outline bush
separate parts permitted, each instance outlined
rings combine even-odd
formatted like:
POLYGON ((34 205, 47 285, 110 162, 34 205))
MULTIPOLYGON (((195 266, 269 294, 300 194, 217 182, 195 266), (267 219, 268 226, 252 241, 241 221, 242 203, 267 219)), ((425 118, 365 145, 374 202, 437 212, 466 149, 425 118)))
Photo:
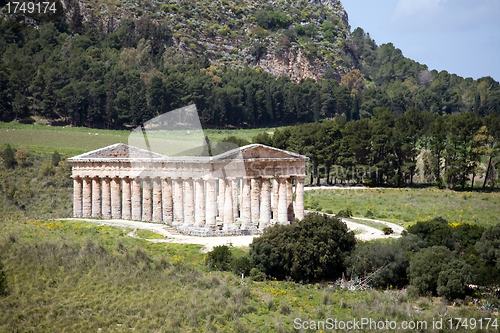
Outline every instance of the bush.
POLYGON ((56 151, 58 150, 55 150, 52 155, 52 163, 54 166, 58 166, 59 162, 62 160, 61 155, 56 151))
POLYGON ((30 165, 31 159, 31 154, 26 148, 22 147, 18 149, 15 154, 15 159, 18 165, 25 167, 29 165, 30 165))
POLYGON ((233 260, 231 266, 232 266, 232 270, 235 274, 239 275, 243 274, 246 276, 250 275, 251 265, 248 255, 243 255, 233 260))
POLYGON ((384 227, 385 228, 382 228, 383 233, 384 231, 384 235, 389 235, 394 233, 393 229, 389 227, 384 227))
POLYGON ((432 294, 446 297, 448 299, 452 299, 464 295, 465 291, 465 285, 472 282, 472 269, 465 261, 457 257, 455 253, 443 246, 435 246, 421 250, 418 254, 417 252, 410 261, 409 271, 410 283, 419 290, 420 294, 432 294))
POLYGON ((46 161, 41 165, 41 169, 40 170, 42 175, 45 177, 56 174, 55 173, 55 169, 53 165, 50 161, 46 161))
POLYGON ((485 229, 484 227, 467 224, 461 224, 455 227, 448 224, 448 221, 439 216, 429 221, 421 221, 407 228, 408 233, 417 235, 429 245, 427 246, 446 246, 448 249, 453 250, 465 249, 470 245, 474 245, 481 236, 485 229))
POLYGON ((475 245, 476 250, 478 251, 479 255, 483 261, 489 264, 496 264, 496 268, 500 269, 500 224, 498 224, 485 230, 482 235, 479 241, 475 245))
POLYGON ((211 269, 224 270, 231 270, 231 264, 233 260, 233 256, 231 252, 229 247, 225 245, 215 246, 212 251, 208 252, 205 261, 206 265, 211 269))
POLYGON ((342 217, 347 218, 352 217, 352 213, 351 209, 347 208, 347 209, 339 211, 336 215, 340 217, 342 217))
POLYGON ((408 266, 408 260, 405 251, 395 243, 390 244, 378 242, 364 244, 357 247, 347 261, 348 265, 347 274, 349 276, 358 277, 362 279, 379 270, 375 275, 373 275, 368 283, 375 287, 381 287, 385 288, 391 286, 403 287, 407 281, 407 275, 406 271, 408 266))
POLYGON ((288 225, 277 225, 265 229, 263 235, 253 240, 249 253, 251 264, 265 274, 278 278, 290 277, 295 280, 318 280, 326 278, 330 279, 340 277, 345 268, 345 259, 355 247, 356 242, 353 231, 348 231, 346 224, 336 218, 317 213, 309 213, 301 221, 288 225))
POLYGON ((7 284, 6 277, 3 270, 3 265, 1 261, 0 262, 0 295, 6 294, 5 293, 7 288, 7 284))
POLYGON ((250 277, 255 281, 263 281, 265 278, 265 274, 257 268, 255 267, 253 267, 250 271, 250 277))
POLYGON ((16 162, 15 158, 15 154, 9 144, 7 144, 5 148, 2 152, 1 156, 6 167, 9 168, 13 168, 16 162))

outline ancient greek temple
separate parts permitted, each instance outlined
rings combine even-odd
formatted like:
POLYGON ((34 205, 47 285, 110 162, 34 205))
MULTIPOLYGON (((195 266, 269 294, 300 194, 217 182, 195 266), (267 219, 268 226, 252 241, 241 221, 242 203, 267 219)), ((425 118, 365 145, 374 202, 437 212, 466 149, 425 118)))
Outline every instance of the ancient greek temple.
POLYGON ((304 185, 306 156, 258 144, 254 144, 234 149, 220 155, 203 157, 184 156, 178 157, 167 156, 124 144, 117 144, 70 158, 74 183, 74 217, 100 217, 108 219, 127 219, 166 223, 185 233, 199 235, 246 234, 259 233, 266 227, 275 223, 285 224, 304 217, 304 185))

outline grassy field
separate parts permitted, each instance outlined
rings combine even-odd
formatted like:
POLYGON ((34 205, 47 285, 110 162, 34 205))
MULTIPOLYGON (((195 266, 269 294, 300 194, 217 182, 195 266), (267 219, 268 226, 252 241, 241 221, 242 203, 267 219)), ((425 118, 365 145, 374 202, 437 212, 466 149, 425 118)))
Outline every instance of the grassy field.
MULTIPOLYGON (((39 125, 30 125, 0 122, 0 145, 9 144, 13 147, 19 147, 23 146, 31 150, 39 152, 50 152, 57 150, 62 153, 72 156, 100 148, 117 143, 128 143, 129 136, 132 132, 126 131, 91 129, 82 127, 62 127, 39 125)), ((226 137, 232 135, 236 135, 251 142, 254 136, 265 131, 273 132, 273 129, 224 130, 208 129, 203 132, 212 141, 221 141, 226 137)))
POLYGON ((398 223, 407 224, 440 216, 452 223, 469 223, 490 226, 500 221, 500 195, 496 193, 474 192, 460 192, 448 190, 442 190, 435 188, 422 188, 418 189, 408 188, 400 189, 361 189, 351 190, 347 189, 327 190, 316 190, 306 191, 305 198, 305 209, 337 213, 341 210, 350 209, 355 217, 362 217, 385 220, 398 223))
MULTIPOLYGON (((324 321, 328 318, 346 321, 367 318, 377 321, 394 320, 398 326, 404 321, 426 321, 431 332, 433 318, 447 320, 454 317, 485 318, 495 317, 491 313, 480 309, 481 304, 453 308, 445 305, 437 298, 416 296, 414 290, 371 290, 352 292, 335 285, 321 284, 302 284, 284 281, 269 281, 257 282, 228 273, 209 271, 204 264, 204 256, 198 245, 160 244, 126 236, 128 230, 82 222, 22 219, 2 219, 0 223, 0 257, 7 282, 6 294, 0 296, 0 332, 27 331, 62 332, 121 332, 125 331, 152 332, 306 332, 301 329, 294 329, 294 320, 324 321)), ((467 328, 462 327, 457 331, 468 332, 467 328)), ((393 332, 402 330, 380 329, 393 332)), ((311 330, 317 332, 328 330, 311 330)))

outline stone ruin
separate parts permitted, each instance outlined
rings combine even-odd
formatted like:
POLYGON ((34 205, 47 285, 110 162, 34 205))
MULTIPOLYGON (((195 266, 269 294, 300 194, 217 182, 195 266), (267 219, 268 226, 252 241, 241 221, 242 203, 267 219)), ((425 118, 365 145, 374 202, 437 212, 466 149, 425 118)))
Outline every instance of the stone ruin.
POLYGON ((186 234, 205 236, 259 234, 266 227, 276 223, 285 224, 304 217, 304 192, 305 164, 308 158, 302 155, 255 143, 214 156, 168 156, 120 143, 67 159, 73 164, 72 177, 74 181, 74 216, 147 221, 167 224, 186 234))

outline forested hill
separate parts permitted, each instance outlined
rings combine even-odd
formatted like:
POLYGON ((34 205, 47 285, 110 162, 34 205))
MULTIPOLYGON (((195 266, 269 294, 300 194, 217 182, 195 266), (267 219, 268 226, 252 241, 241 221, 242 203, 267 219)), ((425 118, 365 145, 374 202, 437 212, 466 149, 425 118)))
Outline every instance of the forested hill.
POLYGON ((20 9, 15 13, 7 0, 1 11, 0 36, 0 120, 29 122, 38 119, 68 123, 74 126, 117 128, 135 126, 159 114, 192 103, 196 104, 202 123, 205 127, 253 127, 291 124, 309 122, 344 114, 347 120, 369 118, 376 107, 387 106, 397 115, 412 107, 445 115, 470 110, 482 115, 500 111, 500 85, 490 78, 466 79, 443 72, 429 71, 427 67, 406 58, 391 43, 379 46, 361 29, 350 32, 346 12, 337 0, 313 1, 240 1, 234 0, 204 1, 177 0, 123 1, 87 1, 63 0, 56 3, 54 13, 34 15, 20 9))

